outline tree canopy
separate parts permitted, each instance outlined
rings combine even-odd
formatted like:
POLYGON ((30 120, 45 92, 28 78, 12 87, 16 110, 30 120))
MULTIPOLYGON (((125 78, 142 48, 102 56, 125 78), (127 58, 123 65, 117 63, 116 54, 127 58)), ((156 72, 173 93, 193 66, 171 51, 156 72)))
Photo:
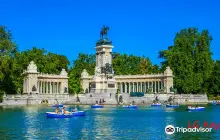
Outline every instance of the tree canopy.
POLYGON ((174 79, 174 84, 178 91, 178 92, 185 93, 196 93, 203 92, 203 93, 208 91, 207 85, 207 81, 208 81, 212 73, 214 64, 211 56, 212 54, 210 50, 210 45, 212 40, 211 36, 207 30, 203 30, 200 32, 195 28, 187 28, 189 29, 184 29, 177 33, 175 38, 174 41, 174 45, 169 47, 168 46, 168 50, 164 50, 158 53, 160 58, 164 58, 165 60, 162 64, 167 66, 168 64, 171 68, 175 76, 174 79))

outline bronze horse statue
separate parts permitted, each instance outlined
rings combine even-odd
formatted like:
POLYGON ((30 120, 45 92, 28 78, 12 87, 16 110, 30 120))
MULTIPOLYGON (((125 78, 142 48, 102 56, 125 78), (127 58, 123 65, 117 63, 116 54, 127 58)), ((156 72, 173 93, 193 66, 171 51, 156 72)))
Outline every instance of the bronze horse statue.
POLYGON ((100 32, 100 38, 103 39, 104 39, 104 35, 106 39, 107 37, 107 33, 109 29, 109 27, 103 26, 100 32))

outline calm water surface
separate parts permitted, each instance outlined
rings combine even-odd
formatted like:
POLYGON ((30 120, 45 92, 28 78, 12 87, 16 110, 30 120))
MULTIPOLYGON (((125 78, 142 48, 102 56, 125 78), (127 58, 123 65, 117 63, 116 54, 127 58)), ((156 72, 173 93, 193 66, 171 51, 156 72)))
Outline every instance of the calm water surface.
MULTIPOLYGON (((106 106, 102 109, 91 109, 90 106, 79 106, 79 110, 83 110, 87 111, 86 117, 80 117, 60 119, 46 118, 45 113, 47 111, 54 111, 54 108, 50 107, 42 106, 7 107, 0 107, 0 139, 11 139, 15 140, 34 139, 39 139, 56 140, 60 139, 64 140, 69 139, 80 139, 84 140, 97 139, 103 140, 104 139, 108 140, 113 139, 115 140, 120 139, 122 140, 127 139, 159 140, 170 139, 184 139, 188 140, 193 139, 201 139, 208 140, 213 139, 220 140, 220 130, 214 130, 210 133, 175 133, 172 135, 167 135, 164 130, 166 125, 172 125, 180 127, 187 127, 189 121, 199 120, 202 124, 204 121, 220 123, 220 106, 215 106, 207 105, 205 111, 199 112, 186 112, 186 106, 182 106, 177 109, 155 108, 144 106, 142 106, 137 109, 125 109, 115 106, 106 106)), ((66 106, 70 109, 74 106, 66 106)))

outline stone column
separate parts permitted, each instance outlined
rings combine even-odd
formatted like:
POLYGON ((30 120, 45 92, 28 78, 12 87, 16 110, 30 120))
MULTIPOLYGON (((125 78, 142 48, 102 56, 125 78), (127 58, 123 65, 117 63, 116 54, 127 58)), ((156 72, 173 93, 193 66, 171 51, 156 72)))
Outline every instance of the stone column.
POLYGON ((42 80, 41 92, 42 93, 44 93, 43 89, 44 83, 42 80))
POLYGON ((161 80, 159 83, 160 85, 160 91, 162 87, 162 85, 161 80))
POLYGON ((138 83, 134 82, 134 92, 136 92, 136 88, 137 84, 138 83))
POLYGON ((147 89, 149 89, 149 80, 147 83, 147 89))
POLYGON ((46 80, 44 83, 44 93, 46 94, 47 93, 46 90, 47 86, 46 88, 46 80))
POLYGON ((159 81, 157 81, 157 90, 159 94, 159 81))
POLYGON ((58 85, 59 85, 57 81, 57 92, 55 93, 58 93, 58 85))
POLYGON ((141 88, 140 85, 142 83, 138 82, 138 91, 139 93, 141 88))
POLYGON ((127 83, 125 81, 125 93, 127 93, 127 83))
POLYGON ((54 91, 55 89, 55 95, 57 93, 56 88, 57 90, 57 82, 55 82, 55 87, 54 91))
POLYGON ((41 81, 39 81, 39 95, 41 92, 41 81))
POLYGON ((46 95, 48 92, 48 82, 46 80, 46 95))
POLYGON ((146 91, 146 82, 144 82, 144 86, 143 88, 144 92, 143 90, 144 94, 146 91))
POLYGON ((52 88, 51 84, 51 80, 50 83, 50 94, 52 93, 51 86, 52 88))
POLYGON ((120 86, 120 91, 122 94, 123 90, 122 92, 123 87, 122 89, 123 84, 122 86, 123 83, 121 81, 120 86))
POLYGON ((129 81, 129 84, 128 93, 130 93, 131 88, 130 84, 131 85, 129 81))
POLYGON ((154 81, 154 91, 156 94, 156 81, 154 81))
POLYGON ((141 88, 140 92, 143 92, 143 83, 141 81, 141 88))
POLYGON ((56 93, 55 91, 56 95, 57 93, 57 81, 55 85, 56 85, 55 88, 56 93))
POLYGON ((132 82, 132 87, 131 91, 134 92, 134 82, 132 82))
POLYGON ((54 82, 52 82, 52 92, 54 95, 54 82))
POLYGON ((58 93, 60 93, 60 82, 58 82, 58 93))

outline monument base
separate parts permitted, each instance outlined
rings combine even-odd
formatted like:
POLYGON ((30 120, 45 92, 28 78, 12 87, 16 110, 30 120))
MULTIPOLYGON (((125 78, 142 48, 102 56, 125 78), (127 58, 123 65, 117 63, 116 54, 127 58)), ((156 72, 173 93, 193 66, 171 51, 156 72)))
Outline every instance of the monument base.
POLYGON ((116 81, 112 75, 111 79, 108 79, 106 76, 102 75, 100 76, 94 76, 93 81, 91 87, 91 91, 89 92, 94 93, 117 93, 117 90, 116 81))
POLYGON ((117 93, 117 89, 91 89, 91 93, 117 93))

